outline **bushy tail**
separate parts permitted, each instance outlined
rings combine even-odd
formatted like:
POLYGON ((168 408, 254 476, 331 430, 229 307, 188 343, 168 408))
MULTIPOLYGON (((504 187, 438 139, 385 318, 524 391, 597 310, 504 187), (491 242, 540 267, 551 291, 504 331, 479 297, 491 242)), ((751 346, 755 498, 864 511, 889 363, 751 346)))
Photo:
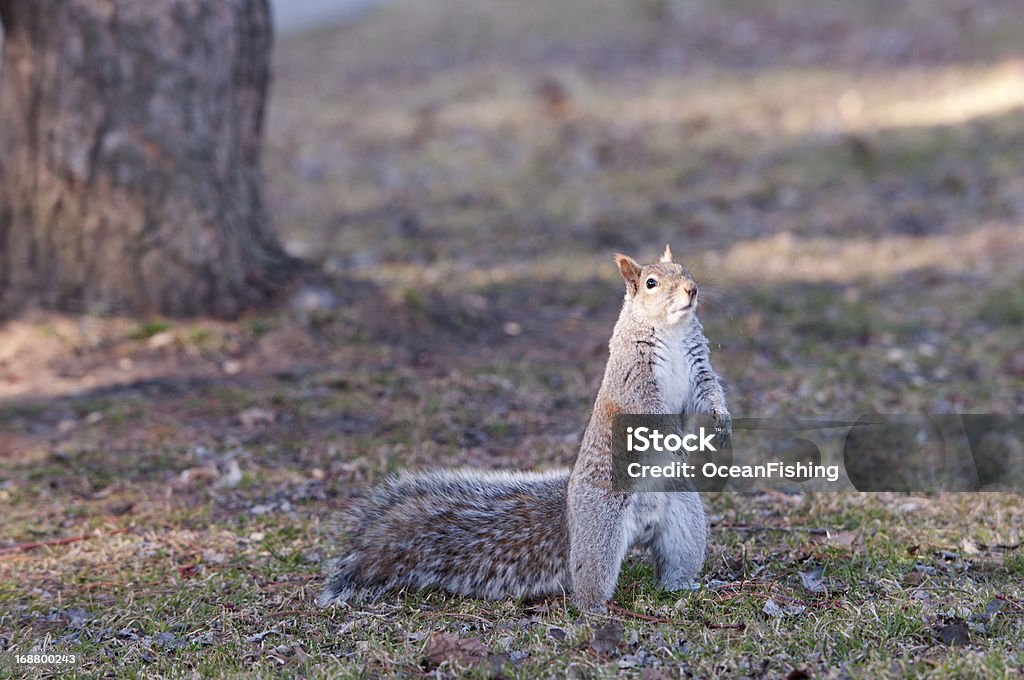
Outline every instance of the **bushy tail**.
POLYGON ((348 513, 350 536, 346 553, 330 565, 327 584, 319 599, 323 606, 338 601, 374 599, 391 590, 436 588, 463 595, 490 599, 564 592, 568 587, 568 539, 566 504, 569 470, 546 473, 443 471, 420 474, 404 474, 368 491, 348 513))

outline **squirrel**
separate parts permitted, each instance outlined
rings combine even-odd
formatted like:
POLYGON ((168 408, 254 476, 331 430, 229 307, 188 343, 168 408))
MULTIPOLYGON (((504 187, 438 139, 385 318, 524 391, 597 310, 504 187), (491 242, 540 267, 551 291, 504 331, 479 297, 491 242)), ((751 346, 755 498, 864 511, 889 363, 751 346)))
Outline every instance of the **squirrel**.
POLYGON ((573 469, 547 472, 478 472, 465 470, 402 474, 369 491, 346 511, 350 538, 346 554, 329 564, 326 584, 319 598, 320 604, 377 599, 389 591, 435 588, 461 595, 492 599, 541 596, 571 592, 573 604, 583 612, 602 612, 613 595, 623 560, 633 545, 649 549, 661 589, 678 590, 694 587, 705 557, 708 527, 698 492, 624 493, 612 489, 612 418, 618 414, 700 414, 713 417, 718 436, 731 436, 731 421, 721 383, 711 365, 708 342, 696 314, 699 288, 686 268, 674 262, 668 244, 659 263, 641 265, 627 255, 614 255, 626 287, 624 302, 609 344, 609 360, 573 469))

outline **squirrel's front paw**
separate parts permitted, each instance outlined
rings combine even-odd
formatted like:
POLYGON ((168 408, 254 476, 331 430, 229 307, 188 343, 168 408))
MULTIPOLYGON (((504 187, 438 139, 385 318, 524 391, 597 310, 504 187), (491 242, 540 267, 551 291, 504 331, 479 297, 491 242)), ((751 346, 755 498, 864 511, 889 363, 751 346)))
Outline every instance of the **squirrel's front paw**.
POLYGON ((726 411, 716 411, 713 414, 715 435, 714 440, 716 448, 720 450, 727 448, 731 445, 732 429, 732 423, 730 414, 726 411))

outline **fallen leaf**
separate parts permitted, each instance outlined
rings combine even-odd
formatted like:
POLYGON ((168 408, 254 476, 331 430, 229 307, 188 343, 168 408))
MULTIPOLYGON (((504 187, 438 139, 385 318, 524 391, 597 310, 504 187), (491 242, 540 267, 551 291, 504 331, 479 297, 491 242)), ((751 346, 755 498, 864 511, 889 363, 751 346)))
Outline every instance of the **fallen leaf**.
POLYGON ((906 574, 903 579, 903 584, 910 586, 918 586, 923 582, 924 578, 923 572, 915 570, 906 574))
POLYGON ((1006 600, 994 599, 987 604, 984 612, 973 616, 971 620, 983 623, 988 623, 994 615, 1001 611, 1006 605, 1006 600))
POLYGON ((794 617, 800 615, 807 608, 801 605, 791 604, 786 604, 781 606, 775 602, 773 598, 768 598, 763 608, 763 612, 771 618, 776 618, 786 616, 790 616, 794 617))
POLYGON ((473 638, 461 638, 456 634, 445 632, 436 632, 431 635, 427 642, 425 655, 428 661, 436 665, 446 662, 456 663, 463 666, 474 666, 482 662, 489 655, 489 650, 480 640, 473 638))
POLYGON ((260 642, 270 635, 277 632, 275 628, 272 628, 249 636, 243 639, 246 643, 255 643, 260 642))
POLYGON ((823 577, 824 567, 818 567, 806 572, 799 572, 804 588, 813 593, 819 593, 825 591, 825 582, 823 577))
POLYGON ((180 483, 185 486, 195 486, 200 484, 213 482, 220 477, 219 473, 215 467, 211 465, 194 467, 183 470, 180 474, 180 483))
POLYGON ((568 635, 564 629, 556 627, 551 627, 548 631, 548 635, 554 639, 558 641, 564 641, 568 635))
POLYGON ((623 641, 623 630, 620 622, 613 620, 596 630, 590 642, 590 647, 599 654, 604 655, 610 655, 616 652, 623 641))
POLYGON ((107 513, 116 516, 121 516, 131 511, 135 506, 134 501, 126 500, 116 501, 110 504, 105 508, 107 513))
POLYGON ((951 646, 963 646, 969 644, 970 640, 969 630, 963 622, 958 620, 940 627, 938 630, 938 638, 945 644, 951 646))
POLYGON ((180 647, 185 645, 185 642, 177 637, 173 633, 167 632, 163 632, 156 635, 153 639, 154 644, 164 647, 175 648, 180 647))
POLYGON ((68 619, 68 626, 72 628, 81 628, 84 624, 92 618, 84 609, 76 607, 65 610, 64 614, 68 619))
POLYGON ((311 660, 312 656, 303 649, 301 645, 293 645, 293 651, 295 660, 300 664, 305 664, 311 660))

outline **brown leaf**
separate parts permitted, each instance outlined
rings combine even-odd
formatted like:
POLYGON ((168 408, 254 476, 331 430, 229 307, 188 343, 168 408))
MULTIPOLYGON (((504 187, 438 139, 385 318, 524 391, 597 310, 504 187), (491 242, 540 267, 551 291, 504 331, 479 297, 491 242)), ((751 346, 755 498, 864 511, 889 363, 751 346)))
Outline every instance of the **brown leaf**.
POLYGON ((923 572, 917 571, 911 571, 906 574, 903 579, 904 584, 910 586, 918 586, 923 582, 924 578, 923 572))
POLYGON ((615 653, 623 641, 623 630, 620 622, 613 620, 596 630, 590 642, 590 647, 599 654, 604 655, 611 655, 615 653))
POLYGON ((123 500, 111 503, 105 508, 108 513, 115 516, 119 516, 129 513, 135 506, 134 501, 128 500, 123 500))
POLYGON ((310 661, 313 657, 303 649, 304 648, 300 645, 297 644, 293 646, 294 658, 298 664, 305 664, 310 661))
POLYGON ((221 476, 215 466, 211 465, 202 466, 189 468, 181 472, 179 478, 179 482, 181 486, 192 487, 211 483, 217 480, 221 476))
POLYGON ((479 640, 475 638, 461 638, 453 633, 443 632, 435 632, 429 638, 426 647, 426 659, 432 663, 438 665, 446 661, 452 662, 464 666, 474 666, 479 664, 489 655, 489 649, 479 640))

